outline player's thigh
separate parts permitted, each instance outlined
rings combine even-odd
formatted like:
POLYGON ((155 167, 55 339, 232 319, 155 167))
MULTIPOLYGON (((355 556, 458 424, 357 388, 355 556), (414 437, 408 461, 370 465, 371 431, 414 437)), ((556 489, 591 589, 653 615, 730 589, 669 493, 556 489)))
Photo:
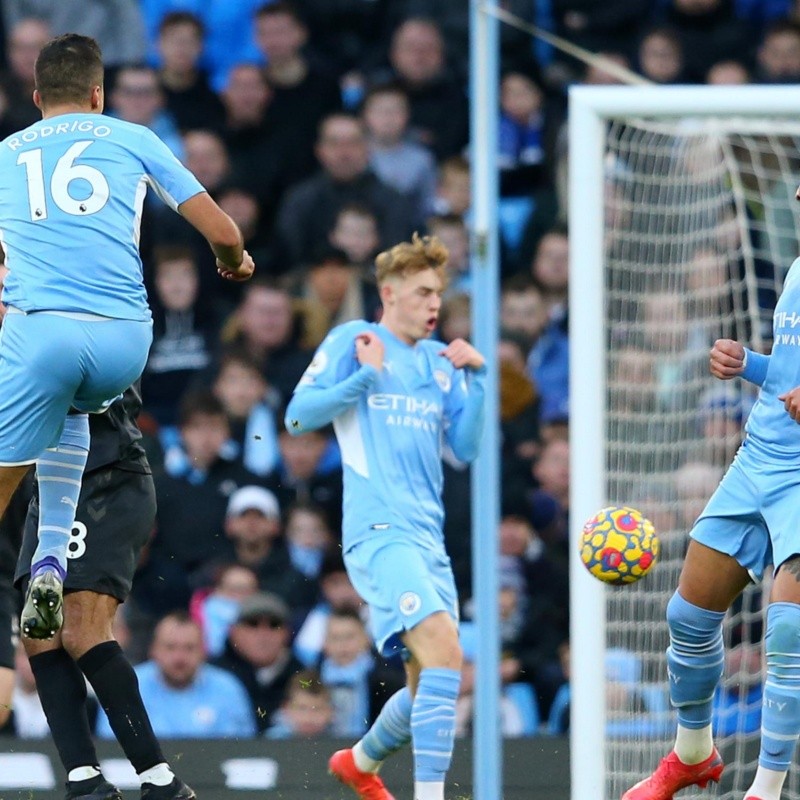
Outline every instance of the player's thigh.
MULTIPOLYGON (((65 592, 88 591, 109 595, 122 603, 129 594, 140 553, 152 532, 156 513, 155 493, 152 476, 111 467, 94 471, 85 475, 67 553, 68 563, 65 592)), ((34 498, 27 518, 16 576, 17 583, 21 586, 29 574, 31 561, 36 546, 39 504, 34 498)))
POLYGON ((86 348, 83 377, 72 404, 81 411, 96 412, 104 409, 143 373, 152 339, 152 325, 148 322, 125 320, 102 320, 83 322, 86 339, 86 348))
POLYGON ((772 601, 800 603, 800 557, 800 475, 796 469, 785 469, 777 467, 772 472, 766 471, 763 481, 765 494, 764 517, 769 530, 776 573, 772 589, 772 601))
POLYGON ((751 580, 760 580, 767 565, 771 564, 772 554, 769 532, 762 515, 762 496, 738 456, 727 472, 696 522, 690 534, 692 541, 688 550, 679 586, 682 596, 690 602, 708 609, 724 610, 751 580))
POLYGON ((737 597, 752 580, 751 575, 733 556, 711 548, 697 541, 690 541, 679 580, 678 591, 685 600, 699 607, 714 611, 726 611, 737 597))
POLYGON ((401 635, 432 614, 445 611, 455 622, 458 618, 457 594, 449 560, 443 547, 426 550, 408 541, 393 539, 388 541, 375 540, 359 543, 345 554, 345 564, 354 587, 370 608, 370 629, 380 652, 387 657, 403 650, 401 635))
POLYGON ((0 452, 0 464, 32 463, 44 450, 58 443, 65 417, 81 379, 80 356, 80 340, 73 328, 61 323, 73 321, 44 314, 7 314, 0 330, 0 452))

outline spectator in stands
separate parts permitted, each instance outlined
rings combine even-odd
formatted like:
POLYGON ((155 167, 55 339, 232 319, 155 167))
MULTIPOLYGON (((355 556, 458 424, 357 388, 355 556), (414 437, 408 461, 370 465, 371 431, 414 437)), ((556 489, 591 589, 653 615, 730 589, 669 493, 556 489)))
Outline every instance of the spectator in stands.
POLYGON ((309 261, 326 241, 338 212, 344 205, 355 202, 365 205, 374 211, 379 222, 382 248, 409 236, 419 218, 409 201, 395 190, 383 183, 369 168, 369 155, 365 131, 360 119, 343 113, 336 113, 325 118, 321 124, 315 152, 322 166, 320 173, 292 187, 285 196, 279 209, 276 228, 289 265, 297 265, 309 261))
POLYGON ((470 169, 468 161, 462 156, 454 156, 447 159, 440 164, 437 177, 436 196, 434 202, 434 210, 437 215, 453 214, 464 217, 471 207, 471 198, 470 169))
POLYGON ((265 203, 269 203, 277 191, 282 161, 288 155, 268 130, 268 115, 272 100, 272 92, 260 66, 242 63, 232 67, 221 96, 225 111, 222 135, 231 160, 233 170, 237 183, 252 192, 265 203))
POLYGON ((528 353, 548 323, 548 311, 542 292, 528 274, 516 275, 504 282, 501 293, 500 321, 502 330, 524 338, 528 353))
POLYGON ((701 396, 698 408, 698 422, 699 432, 702 438, 702 457, 713 464, 729 464, 734 458, 743 438, 743 423, 746 416, 744 398, 732 386, 710 388, 701 396))
POLYGON ((293 294, 301 299, 304 309, 304 346, 315 347, 320 344, 332 327, 356 319, 374 320, 378 317, 380 302, 376 285, 363 277, 363 271, 350 263, 343 253, 337 250, 326 248, 305 270, 296 270, 289 287, 293 294))
POLYGON ((319 125, 324 118, 342 107, 337 82, 328 72, 312 64, 306 56, 305 49, 308 39, 308 29, 296 5, 283 0, 260 5, 255 17, 255 36, 258 49, 266 62, 265 75, 273 94, 269 113, 273 131, 283 132, 283 184, 288 185, 310 176, 315 171, 314 147, 319 125))
POLYGON ((322 653, 328 619, 334 611, 357 610, 362 617, 366 610, 366 606, 353 587, 345 569, 340 549, 336 545, 325 554, 320 570, 319 579, 321 598, 317 605, 307 616, 299 630, 293 644, 294 653, 305 666, 310 667, 317 665, 322 653))
POLYGON ((274 723, 266 732, 267 737, 273 739, 297 738, 307 739, 333 735, 332 723, 334 712, 334 708, 329 690, 322 682, 319 673, 313 670, 304 670, 290 677, 285 699, 274 717, 274 723))
POLYGON ((230 156, 223 140, 219 134, 206 129, 188 131, 183 138, 183 144, 185 151, 186 165, 208 192, 214 196, 228 183, 232 176, 232 170, 230 156))
POLYGON ((468 141, 468 107, 465 89, 447 69, 443 39, 436 23, 426 18, 412 17, 401 23, 392 36, 389 57, 393 78, 404 87, 409 97, 412 135, 418 142, 431 149, 438 160, 460 153, 468 141))
POLYGON ((447 294, 463 293, 472 296, 472 275, 469 260, 469 234, 462 216, 454 214, 445 214, 431 216, 427 222, 428 233, 438 237, 449 253, 446 265, 447 284, 446 289, 447 294))
POLYGON ((701 461, 688 461, 672 474, 672 483, 675 497, 677 501, 677 531, 683 535, 690 530, 705 506, 706 501, 716 489, 722 477, 723 467, 701 461))
POLYGON ((531 461, 539 452, 538 392, 527 373, 526 360, 526 341, 523 337, 501 330, 497 354, 499 366, 500 415, 502 441, 503 496, 523 495, 529 486, 531 461))
POLYGON ((310 503, 296 503, 285 510, 285 534, 292 565, 307 578, 315 581, 319 578, 325 554, 333 545, 333 538, 323 509, 310 503))
POLYGON ((190 604, 191 615, 201 627, 206 655, 211 659, 222 654, 230 627, 238 616, 241 601, 258 592, 258 582, 256 574, 249 568, 232 562, 221 566, 217 572, 211 588, 198 590, 193 594, 190 604))
POLYGON ((157 43, 160 60, 158 73, 165 99, 166 108, 173 116, 180 131, 218 127, 223 117, 223 107, 217 94, 210 88, 206 71, 199 64, 206 30, 197 15, 184 11, 174 11, 164 16, 159 26, 157 43))
POLYGON ((275 266, 271 244, 271 232, 272 220, 269 215, 272 211, 271 202, 241 186, 230 184, 221 189, 216 196, 217 203, 238 225, 243 236, 244 246, 259 266, 259 273, 263 275, 277 273, 275 266))
POLYGON ((505 72, 501 81, 500 100, 501 109, 498 136, 501 195, 505 197, 530 194, 537 183, 545 157, 545 97, 543 89, 531 71, 513 69, 505 72))
MULTIPOLYGON (((630 46, 632 38, 646 21, 651 11, 653 4, 647 0, 616 0, 600 5, 592 0, 553 0, 552 12, 555 23, 555 32, 572 42, 592 51, 615 51, 626 52, 630 46)), ((564 58, 556 54, 555 59, 564 58)))
POLYGON ((278 439, 278 423, 276 419, 276 410, 280 404, 280 395, 269 386, 257 362, 242 347, 223 352, 212 389, 225 408, 231 432, 229 443, 231 453, 235 452, 249 471, 258 476, 264 476, 275 470, 279 458, 278 439))
MULTIPOLYGON (((135 667, 141 694, 155 733, 160 738, 236 738, 255 735, 255 727, 246 692, 239 680, 224 670, 205 663, 202 632, 198 624, 183 611, 166 615, 157 625, 151 649, 151 660, 135 667)), ((97 735, 105 738, 113 738, 105 713, 98 716, 97 735)))
MULTIPOLYGON (((283 509, 296 502, 313 502, 322 508, 334 531, 340 532, 341 522, 342 481, 338 458, 331 458, 332 430, 328 428, 311 431, 295 436, 282 428, 279 434, 279 444, 281 455, 281 462, 275 473, 267 479, 267 483, 273 488, 283 509)), ((339 452, 333 447, 333 453, 339 452)))
POLYGON ((253 570, 256 574, 260 588, 274 594, 287 603, 300 618, 316 603, 318 592, 317 585, 293 567, 286 542, 282 534, 280 508, 274 494, 263 487, 254 485, 242 487, 232 494, 229 502, 224 525, 226 535, 232 542, 237 563, 253 570))
POLYGON ((751 81, 751 76, 748 67, 741 61, 733 59, 725 59, 712 65, 706 74, 706 83, 709 85, 748 85, 751 81))
POLYGON ((230 629, 224 654, 213 662, 230 671, 240 679, 249 693, 252 712, 258 731, 263 732, 272 725, 273 717, 286 698, 288 685, 292 677, 303 670, 303 666, 292 654, 290 647, 289 608, 278 596, 267 592, 261 592, 243 600, 237 620, 230 629))
POLYGON ((332 728, 334 735, 346 738, 358 738, 366 732, 370 719, 371 676, 375 669, 376 663, 366 629, 357 609, 341 609, 333 611, 328 617, 322 657, 319 667, 322 682, 330 692, 333 706, 332 728))
POLYGON ((777 20, 767 27, 757 54, 757 68, 756 77, 758 82, 772 84, 779 83, 783 84, 796 83, 800 80, 800 22, 789 20, 777 20))
POLYGON ((515 513, 503 515, 500 525, 499 535, 503 583, 511 590, 516 591, 522 620, 517 619, 518 627, 509 626, 507 653, 518 660, 518 673, 513 673, 512 664, 508 666, 507 678, 527 681, 535 687, 538 705, 542 716, 546 716, 559 688, 565 680, 558 650, 569 634, 569 565, 565 550, 549 544, 539 535, 526 517, 515 513))
POLYGON ((269 384, 279 392, 284 402, 289 398, 310 360, 310 355, 299 346, 299 320, 295 313, 291 296, 287 291, 268 279, 256 279, 245 286, 242 300, 223 331, 223 345, 241 345, 260 366, 269 384))
POLYGON ((202 65, 209 75, 212 89, 218 93, 224 87, 229 69, 236 63, 259 61, 260 55, 253 40, 253 15, 264 0, 177 0, 140 0, 141 6, 150 45, 149 62, 156 65, 160 62, 155 47, 161 22, 167 14, 178 11, 191 13, 201 21, 206 32, 202 65))
POLYGON ((435 191, 436 175, 436 163, 430 151, 422 145, 410 140, 409 133, 410 108, 408 94, 400 83, 377 84, 367 91, 362 110, 362 116, 368 135, 370 158, 370 166, 382 181, 408 197, 420 214, 428 213, 432 208, 435 191))
POLYGON ((377 219, 374 212, 366 206, 357 204, 346 204, 338 212, 333 226, 329 234, 329 243, 346 255, 349 264, 360 268, 366 276, 373 276, 374 259, 379 250, 380 236, 377 219))
POLYGON ((660 26, 647 31, 639 42, 638 53, 638 61, 641 74, 658 84, 671 84, 683 82, 683 55, 681 39, 674 30, 665 26, 660 26))
POLYGON ((551 321, 562 316, 566 312, 569 271, 569 241, 566 229, 562 227, 555 227, 545 234, 538 243, 530 268, 532 277, 543 294, 551 321))
POLYGON ((164 98, 157 72, 150 66, 122 66, 116 76, 113 89, 110 94, 110 104, 109 113, 123 120, 148 127, 168 146, 175 156, 182 160, 185 156, 184 147, 176 122, 171 113, 166 110, 164 98))
POLYGON ((672 0, 660 16, 660 21, 675 29, 681 41, 685 64, 685 78, 691 82, 701 82, 711 65, 732 54, 750 56, 752 52, 753 39, 750 26, 736 17, 733 3, 728 0, 672 0))
POLYGON ((200 298, 198 268, 193 250, 189 247, 164 245, 154 249, 154 292, 150 293, 153 312, 153 342, 142 381, 143 395, 146 399, 146 407, 160 425, 174 426, 177 421, 177 404, 194 377, 211 363, 213 348, 217 333, 213 315, 200 298))
POLYGON ((470 295, 463 293, 458 293, 448 296, 443 302, 439 313, 438 328, 439 336, 444 342, 449 343, 455 339, 462 338, 468 341, 471 339, 471 304, 470 295))
POLYGON ((10 30, 21 20, 34 17, 47 24, 52 36, 58 36, 68 33, 75 33, 94 38, 101 47, 105 67, 114 68, 123 64, 139 63, 143 60, 146 50, 146 40, 139 0, 87 0, 77 3, 60 0, 3 0, 2 7, 6 31, 10 30))
POLYGON ((198 390, 185 395, 181 402, 178 421, 179 440, 167 448, 164 472, 155 477, 158 504, 157 527, 146 572, 139 572, 134 592, 142 603, 157 613, 188 606, 192 577, 197 578, 211 560, 233 560, 233 549, 224 533, 224 521, 229 496, 239 487, 256 483, 257 477, 245 469, 240 461, 227 456, 225 446, 231 434, 224 407, 210 391, 198 390))
POLYGON ((40 50, 48 42, 52 35, 49 27, 45 21, 37 18, 25 17, 6 25, 7 39, 6 46, 8 67, 0 75, 0 83, 7 107, 3 114, 4 122, 12 133, 28 126, 41 119, 41 111, 34 105, 32 97, 34 88, 34 66, 40 50))
POLYGON ((544 444, 538 457, 533 464, 532 473, 537 488, 529 495, 530 520, 536 530, 548 546, 560 552, 566 547, 568 532, 569 498, 569 442, 565 439, 554 439, 544 444))
MULTIPOLYGON (((537 731, 539 720, 538 704, 532 686, 521 679, 522 664, 516 652, 520 633, 525 623, 525 599, 522 595, 523 582, 521 578, 515 580, 509 576, 502 576, 498 601, 500 612, 501 640, 500 678, 501 682, 501 699, 500 706, 502 735, 508 737, 533 736, 537 731)), ((476 677, 475 662, 479 645, 476 625, 470 618, 461 622, 459 628, 459 637, 464 653, 460 691, 456 712, 457 717, 456 730, 458 736, 471 734, 476 677)))

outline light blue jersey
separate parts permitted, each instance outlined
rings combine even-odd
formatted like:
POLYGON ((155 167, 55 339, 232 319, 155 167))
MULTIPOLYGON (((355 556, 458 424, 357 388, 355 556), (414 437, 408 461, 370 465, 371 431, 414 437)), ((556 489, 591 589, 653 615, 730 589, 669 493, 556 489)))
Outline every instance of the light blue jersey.
POLYGON ((443 478, 441 459, 443 442, 449 444, 457 458, 467 463, 476 457, 483 428, 484 370, 457 370, 441 353, 445 346, 439 341, 421 340, 411 347, 379 324, 354 321, 334 328, 320 346, 295 391, 286 413, 286 428, 295 435, 333 423, 342 454, 344 469, 343 545, 345 551, 365 540, 397 534, 428 547, 441 547, 444 512, 441 497, 443 478), (380 373, 368 365, 361 366, 355 356, 355 340, 358 334, 369 331, 379 336, 385 347, 384 365, 380 373))
POLYGON ((172 209, 204 190, 201 185, 148 128, 99 114, 73 113, 45 119, 0 142, 0 238, 10 273, 6 279, 2 302, 26 312, 48 310, 89 313, 119 319, 150 320, 138 247, 143 202, 149 185, 172 209))
POLYGON ((757 400, 752 409, 746 425, 747 446, 757 452, 764 458, 786 463, 800 464, 800 427, 785 410, 784 402, 777 397, 800 385, 800 259, 796 259, 788 271, 782 292, 773 315, 773 345, 771 355, 767 356, 748 351, 744 378, 761 386, 757 400))

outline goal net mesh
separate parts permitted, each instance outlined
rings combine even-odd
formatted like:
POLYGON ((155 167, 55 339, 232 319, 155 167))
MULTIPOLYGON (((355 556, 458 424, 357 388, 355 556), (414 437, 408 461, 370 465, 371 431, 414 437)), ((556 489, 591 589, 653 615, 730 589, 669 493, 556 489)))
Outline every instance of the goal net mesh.
MULTIPOLYGON (((768 353, 771 337, 771 314, 785 274, 797 254, 799 204, 793 199, 800 174, 800 129, 778 120, 626 120, 609 123, 605 165, 605 276, 607 333, 607 498, 612 503, 639 507, 654 523, 662 541, 661 563, 639 585, 607 590, 606 728, 608 798, 619 798, 625 789, 649 773, 672 746, 676 721, 668 702, 665 651, 669 641, 664 609, 677 584, 690 528, 736 451, 755 390, 742 381, 718 382, 708 372, 708 351, 716 338, 731 338, 768 353)), ((764 582, 750 587, 725 618, 726 672, 715 702, 714 726, 727 766, 721 786, 701 792, 703 797, 741 798, 757 766, 762 672, 762 605, 769 589, 764 582)), ((799 800, 797 771, 792 771, 785 796, 799 800)))

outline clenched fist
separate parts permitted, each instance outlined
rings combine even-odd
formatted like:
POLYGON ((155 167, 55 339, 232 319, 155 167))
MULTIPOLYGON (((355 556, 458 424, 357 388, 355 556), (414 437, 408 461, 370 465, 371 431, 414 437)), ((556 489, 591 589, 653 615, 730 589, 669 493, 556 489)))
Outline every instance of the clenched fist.
POLYGON ((710 352, 710 371, 713 376, 722 380, 729 380, 742 374, 744 366, 745 348, 739 343, 729 339, 719 339, 714 344, 710 352))

